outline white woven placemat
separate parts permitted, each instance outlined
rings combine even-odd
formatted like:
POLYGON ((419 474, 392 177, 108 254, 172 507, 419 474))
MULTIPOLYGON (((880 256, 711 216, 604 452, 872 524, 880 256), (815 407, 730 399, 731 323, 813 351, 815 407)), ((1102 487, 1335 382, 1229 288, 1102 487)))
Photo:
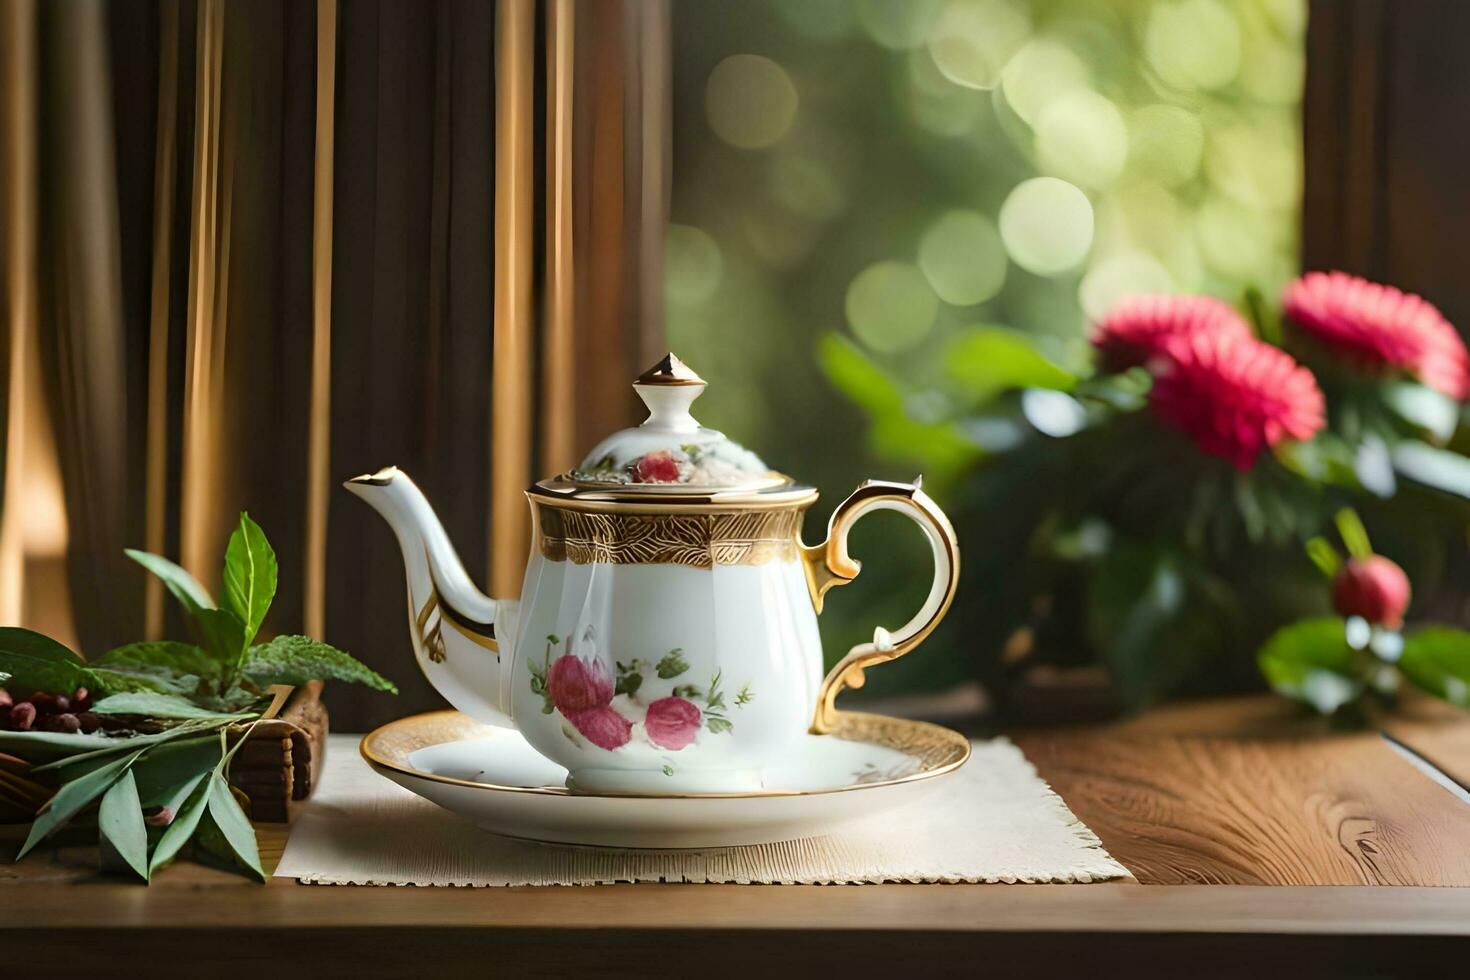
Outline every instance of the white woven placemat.
POLYGON ((971 760, 937 794, 836 835, 772 844, 700 850, 645 851, 563 846, 509 839, 490 834, 375 774, 359 756, 356 736, 331 736, 320 788, 296 820, 276 875, 312 884, 491 886, 631 882, 764 883, 1009 882, 1069 883, 1132 878, 1039 776, 1017 747, 1005 739, 976 742, 971 760))

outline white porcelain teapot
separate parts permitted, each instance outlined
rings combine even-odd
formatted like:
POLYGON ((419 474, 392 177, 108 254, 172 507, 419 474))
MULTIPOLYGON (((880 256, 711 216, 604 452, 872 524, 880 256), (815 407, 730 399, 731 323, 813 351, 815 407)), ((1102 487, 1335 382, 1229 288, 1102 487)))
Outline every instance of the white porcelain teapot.
POLYGON ((572 473, 539 482, 527 491, 535 527, 521 599, 490 599, 474 587, 424 496, 408 477, 393 466, 344 484, 376 509, 394 529, 406 563, 411 633, 417 660, 430 682, 453 706, 486 723, 517 728, 535 749, 569 770, 568 787, 586 793, 671 795, 760 791, 763 770, 781 759, 806 732, 830 732, 836 722, 834 698, 843 687, 861 687, 865 667, 904 655, 920 643, 944 616, 956 591, 959 559, 954 529, 918 484, 866 481, 833 512, 825 542, 808 547, 799 536, 804 512, 819 494, 766 467, 756 455, 695 421, 689 409, 706 384, 671 353, 633 383, 651 413, 645 423, 605 438, 572 473), (847 551, 848 530, 863 514, 894 509, 916 521, 933 548, 933 583, 921 610, 897 630, 875 629, 873 642, 854 647, 825 677, 817 617, 828 589, 852 581, 861 566, 847 551))

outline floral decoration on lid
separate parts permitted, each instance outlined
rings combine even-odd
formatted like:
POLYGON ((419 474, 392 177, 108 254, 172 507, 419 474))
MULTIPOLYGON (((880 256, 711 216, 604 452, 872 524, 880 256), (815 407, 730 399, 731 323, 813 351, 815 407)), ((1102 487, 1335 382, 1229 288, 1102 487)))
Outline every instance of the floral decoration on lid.
POLYGON ((703 427, 690 413, 691 405, 703 391, 707 383, 671 352, 633 381, 633 387, 651 413, 641 425, 616 432, 594 447, 570 476, 577 482, 603 485, 727 489, 768 484, 774 475, 759 457, 716 430, 703 427))

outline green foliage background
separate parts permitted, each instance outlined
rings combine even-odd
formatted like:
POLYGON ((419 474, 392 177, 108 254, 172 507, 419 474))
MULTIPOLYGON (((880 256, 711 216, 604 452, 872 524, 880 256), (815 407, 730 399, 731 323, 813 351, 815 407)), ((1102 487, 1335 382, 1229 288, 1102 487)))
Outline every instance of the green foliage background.
MULTIPOLYGON (((818 538, 827 511, 863 477, 909 478, 919 472, 968 539, 958 610, 918 655, 871 673, 870 692, 942 687, 969 676, 995 655, 995 640, 972 615, 1005 594, 1023 572, 976 551, 1026 523, 1027 486, 996 487, 974 479, 976 463, 1014 436, 1004 423, 970 412, 1008 385, 1058 386, 1047 365, 1077 370, 1086 363, 1086 322, 1114 297, 1132 291, 1209 292, 1235 301, 1248 285, 1271 297, 1296 271, 1305 0, 683 0, 674 6, 674 181, 665 288, 671 345, 711 382, 696 414, 825 493, 808 521, 808 539, 818 538), (1058 272, 1035 259, 1079 229, 1058 220, 1007 238, 1000 231, 1002 207, 1018 186, 1037 176, 1062 177, 1085 192, 1094 225, 1084 258, 1058 272)), ((831 595, 822 621, 829 662, 880 625, 896 627, 918 607, 927 588, 925 546, 901 518, 879 514, 858 526, 853 553, 868 560, 857 582, 831 595)), ((1039 458, 1034 480, 1065 479, 1039 458)))

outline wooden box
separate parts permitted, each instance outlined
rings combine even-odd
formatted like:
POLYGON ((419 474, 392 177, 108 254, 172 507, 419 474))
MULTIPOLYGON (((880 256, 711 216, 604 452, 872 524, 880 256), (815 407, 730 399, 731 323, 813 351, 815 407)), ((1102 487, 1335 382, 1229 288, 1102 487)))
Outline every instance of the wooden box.
POLYGON ((319 779, 328 731, 328 714, 321 697, 322 681, 314 681, 294 689, 286 699, 279 713, 257 723, 246 744, 241 747, 231 765, 230 782, 249 797, 251 819, 264 822, 288 822, 293 803, 307 798, 319 779))

